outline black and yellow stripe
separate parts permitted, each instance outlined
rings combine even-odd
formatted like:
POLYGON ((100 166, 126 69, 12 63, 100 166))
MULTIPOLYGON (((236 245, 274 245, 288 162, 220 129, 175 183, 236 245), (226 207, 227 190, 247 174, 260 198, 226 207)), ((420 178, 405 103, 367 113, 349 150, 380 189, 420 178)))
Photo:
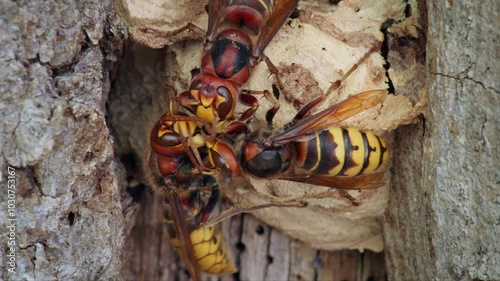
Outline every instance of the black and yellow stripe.
POLYGON ((370 132, 366 132, 355 128, 347 128, 333 127, 317 133, 310 139, 304 142, 296 142, 296 165, 301 168, 309 171, 313 173, 335 176, 353 176, 367 174, 380 170, 387 163, 389 154, 388 146, 386 141, 370 132))
MULTIPOLYGON (((198 262, 199 269, 204 272, 215 275, 233 273, 237 271, 236 267, 229 258, 227 248, 222 238, 222 234, 219 227, 212 226, 202 226, 195 229, 190 233, 190 238, 193 246, 194 254, 198 262)), ((177 248, 181 247, 178 239, 174 237, 170 237, 171 243, 177 248)), ((166 221, 167 224, 172 222, 166 221)))

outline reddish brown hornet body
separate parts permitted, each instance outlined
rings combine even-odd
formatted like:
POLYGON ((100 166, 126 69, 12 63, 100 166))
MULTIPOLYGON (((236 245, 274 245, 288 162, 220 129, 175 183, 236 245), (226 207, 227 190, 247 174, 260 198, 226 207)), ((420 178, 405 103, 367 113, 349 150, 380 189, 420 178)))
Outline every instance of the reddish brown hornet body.
POLYGON ((205 173, 225 172, 229 176, 239 176, 239 167, 235 153, 219 136, 246 132, 246 127, 240 122, 225 122, 234 118, 234 110, 238 100, 252 107, 240 116, 240 121, 249 118, 256 110, 258 103, 254 96, 240 92, 241 86, 249 79, 251 70, 262 58, 264 49, 297 5, 299 1, 275 1, 273 5, 270 1, 246 0, 235 0, 231 1, 210 1, 208 6, 209 20, 206 40, 202 62, 201 73, 193 78, 189 90, 182 93, 172 101, 177 102, 195 116, 188 116, 178 112, 174 105, 169 113, 164 115, 152 130, 150 139, 152 148, 158 155, 158 165, 166 175, 179 167, 179 158, 187 155, 198 169, 205 173), (196 121, 196 116, 206 122, 196 121))
MULTIPOLYGON (((298 4, 298 0, 288 1, 275 1, 274 5, 269 0, 245 0, 223 1, 210 1, 208 6, 209 22, 201 69, 201 73, 193 78, 189 90, 180 94, 177 99, 180 104, 199 117, 209 122, 217 122, 217 132, 221 132, 223 125, 234 116, 235 105, 238 100, 253 107, 241 115, 240 119, 244 120, 254 113, 258 105, 257 99, 251 95, 240 93, 240 87, 249 79, 252 68, 263 58, 262 52, 298 4)), ((271 61, 266 60, 269 66, 271 61)))
POLYGON ((238 117, 240 121, 248 119, 255 111, 258 104, 256 97, 240 92, 241 87, 249 78, 253 67, 264 58, 269 66, 273 66, 261 53, 298 4, 298 0, 287 1, 283 0, 211 0, 208 4, 209 21, 200 74, 194 77, 188 90, 171 100, 169 112, 163 115, 151 130, 150 139, 151 150, 148 156, 148 170, 153 187, 158 194, 165 197, 166 220, 170 236, 186 263, 191 276, 195 280, 200 280, 200 271, 216 274, 232 273, 236 270, 227 257, 225 248, 222 244, 220 234, 211 226, 203 225, 212 215, 220 197, 218 186, 213 175, 219 173, 232 177, 240 177, 240 167, 236 154, 227 143, 234 135, 247 132, 247 128, 240 122, 227 122, 235 119, 234 110, 238 100, 253 107, 238 117), (208 200, 200 200, 200 193, 206 193, 210 193, 208 200))
POLYGON ((225 175, 233 177, 241 175, 240 174, 237 158, 231 147, 222 141, 211 137, 205 134, 201 128, 208 125, 205 121, 198 117, 186 116, 182 114, 177 116, 170 116, 170 114, 165 114, 156 124, 153 128, 150 135, 150 140, 152 152, 157 154, 157 164, 159 171, 162 176, 176 175, 180 165, 186 158, 190 160, 199 173, 211 174, 221 172, 225 175))
POLYGON ((176 158, 178 162, 178 168, 175 172, 165 176, 160 173, 161 168, 156 165, 158 155, 152 152, 147 162, 150 182, 156 193, 164 197, 164 216, 169 238, 184 260, 193 280, 200 280, 200 270, 212 274, 224 274, 236 272, 236 268, 227 253, 227 247, 222 239, 220 229, 215 226, 204 226, 206 222, 215 215, 221 196, 218 184, 213 176, 198 174, 193 176, 192 171, 194 167, 189 159, 176 158))

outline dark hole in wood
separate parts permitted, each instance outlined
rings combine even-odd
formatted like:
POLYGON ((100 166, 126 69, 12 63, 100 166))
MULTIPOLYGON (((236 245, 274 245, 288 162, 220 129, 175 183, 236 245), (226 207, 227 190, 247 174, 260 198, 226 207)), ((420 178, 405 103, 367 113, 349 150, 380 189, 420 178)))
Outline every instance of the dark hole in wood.
POLYGON ((275 84, 272 84, 272 90, 273 94, 276 99, 279 99, 280 93, 279 89, 278 88, 275 84))
POLYGON ((294 9, 294 10, 290 15, 290 19, 295 19, 300 17, 300 13, 298 9, 294 9))
POLYGON ((93 152, 87 152, 84 157, 83 162, 86 163, 90 162, 92 160, 94 155, 93 152))
POLYGON ((258 225, 255 230, 258 235, 260 235, 264 234, 264 227, 262 225, 258 225))
POLYGON ((246 247, 244 243, 240 242, 238 242, 237 244, 236 242, 236 247, 240 252, 244 252, 246 249, 246 247))
POLYGON ((323 268, 325 264, 322 258, 318 256, 314 258, 313 263, 313 267, 317 269, 319 269, 323 268))
POLYGON ((268 264, 272 264, 273 262, 273 256, 269 255, 267 255, 267 258, 268 264))
POLYGON ((191 72, 191 76, 192 78, 197 75, 201 72, 199 68, 196 67, 192 69, 191 72))
POLYGON ((183 271, 185 275, 191 277, 191 276, 189 271, 186 267, 183 271))
POLYGON ((73 226, 74 224, 75 217, 75 213, 71 212, 68 215, 68 219, 67 217, 70 226, 73 226))
POLYGON ((406 18, 411 17, 412 13, 412 7, 408 2, 405 8, 405 16, 408 17, 406 18))

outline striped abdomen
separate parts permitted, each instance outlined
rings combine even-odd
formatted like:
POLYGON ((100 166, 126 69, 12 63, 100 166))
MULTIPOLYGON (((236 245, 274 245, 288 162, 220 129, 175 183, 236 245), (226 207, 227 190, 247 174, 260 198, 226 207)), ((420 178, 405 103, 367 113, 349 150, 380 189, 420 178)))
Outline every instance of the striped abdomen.
POLYGON ((219 78, 231 80, 241 86, 249 79, 252 66, 250 62, 252 51, 256 44, 255 39, 263 28, 267 16, 270 3, 267 1, 232 0, 221 13, 224 15, 224 20, 220 25, 216 33, 217 35, 209 52, 203 59, 202 64, 202 69, 204 72, 215 73, 219 78))
MULTIPOLYGON (((227 252, 227 248, 222 238, 222 234, 219 227, 211 226, 202 226, 195 229, 190 233, 190 237, 193 247, 194 254, 197 260, 200 271, 215 275, 233 273, 238 271, 230 259, 227 252)), ((170 239, 173 245, 178 249, 180 246, 179 240, 175 237, 170 236, 170 239)), ((166 221, 168 226, 172 222, 166 221)), ((172 232, 168 231, 171 235, 172 232)), ((177 251, 180 253, 183 251, 177 251)))
POLYGON ((369 132, 361 131, 355 128, 347 128, 333 127, 318 133, 311 139, 305 142, 296 142, 296 165, 313 173, 335 176, 353 176, 371 173, 378 170, 387 163, 389 152, 387 144, 385 140, 369 132))

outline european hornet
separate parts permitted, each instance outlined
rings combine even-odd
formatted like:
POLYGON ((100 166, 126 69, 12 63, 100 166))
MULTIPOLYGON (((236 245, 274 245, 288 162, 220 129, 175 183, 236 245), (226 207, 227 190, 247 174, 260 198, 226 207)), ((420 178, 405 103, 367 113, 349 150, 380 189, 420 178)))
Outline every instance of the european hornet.
MULTIPOLYGON (((254 113, 258 104, 256 98, 240 91, 241 86, 249 79, 252 68, 264 58, 262 52, 298 4, 298 0, 290 1, 277 1, 273 4, 269 1, 246 0, 226 1, 213 0, 208 3, 209 20, 202 62, 201 73, 193 78, 189 90, 182 93, 171 101, 170 112, 161 117, 152 130, 150 135, 151 151, 147 160, 149 172, 155 192, 166 197, 166 219, 170 235, 180 254, 185 260, 193 279, 198 280, 200 270, 214 274, 234 272, 234 267, 227 260, 221 242, 220 234, 215 233, 212 226, 201 226, 207 221, 219 199, 218 186, 211 174, 220 172, 232 176, 239 176, 239 167, 235 153, 222 141, 217 138, 217 134, 230 134, 234 131, 241 132, 240 125, 225 125, 227 120, 233 119, 235 106, 238 99, 252 107, 240 116, 240 120, 246 119, 254 113), (208 186, 212 194, 205 205, 199 202, 199 192, 208 186), (190 116, 178 111, 178 104, 196 116, 190 116)), ((267 58, 268 66, 273 67, 267 58)))
POLYGON ((248 93, 240 91, 241 87, 249 79, 251 71, 257 63, 264 60, 272 72, 276 74, 277 69, 268 58, 263 55, 263 51, 298 4, 298 0, 280 0, 276 1, 266 0, 236 0, 232 1, 212 0, 208 2, 208 12, 209 18, 200 73, 192 79, 189 89, 176 96, 175 101, 190 112, 201 118, 216 125, 217 130, 220 134, 222 128, 227 121, 234 118, 234 110, 238 100, 251 107, 238 118, 244 120, 250 117, 256 110, 258 106, 257 98, 248 93))
MULTIPOLYGON (((231 147, 221 140, 211 136, 202 129, 211 128, 205 120, 195 116, 188 116, 182 113, 174 116, 169 113, 163 115, 151 130, 150 139, 151 151, 157 155, 157 166, 160 174, 165 177, 174 175, 186 157, 187 157, 198 170, 197 173, 211 174, 222 172, 228 177, 239 176, 240 173, 237 158, 231 147)), ((226 130, 227 134, 232 133, 230 128, 226 130)), ((239 132, 239 127, 234 130, 239 132)))
POLYGON ((389 149, 386 141, 370 132, 365 132, 355 128, 334 127, 340 122, 382 102, 387 97, 387 90, 369 90, 350 97, 314 115, 309 115, 310 110, 323 99, 314 100, 302 108, 283 132, 274 132, 267 129, 260 129, 245 137, 243 141, 237 148, 240 153, 240 165, 245 172, 253 176, 263 178, 275 176, 279 179, 301 182, 343 189, 363 189, 381 187, 384 183, 384 175, 381 171, 388 161, 389 149))
POLYGON ((184 260, 193 280, 200 280, 200 271, 212 274, 226 274, 236 272, 236 268, 229 257, 226 246, 223 241, 220 229, 214 225, 208 226, 204 225, 213 215, 220 202, 220 189, 215 179, 212 175, 193 174, 194 166, 187 156, 177 158, 178 168, 168 176, 161 175, 161 168, 157 164, 159 155, 151 153, 148 161, 149 174, 152 186, 156 194, 164 197, 164 215, 168 233, 172 243, 177 249, 179 254, 184 260))
MULTIPOLYGON (((209 20, 202 62, 201 73, 193 78, 189 90, 183 92, 170 101, 170 115, 165 114, 151 131, 151 143, 153 150, 162 156, 158 159, 158 166, 162 167, 163 175, 167 175, 178 166, 177 156, 186 153, 193 163, 202 170, 222 170, 231 175, 239 175, 239 169, 235 156, 228 146, 216 139, 218 132, 222 135, 243 132, 247 129, 242 123, 234 122, 226 126, 226 121, 234 117, 234 109, 238 99, 252 107, 242 114, 239 119, 244 120, 250 117, 255 111, 258 105, 257 99, 252 95, 240 92, 240 87, 249 79, 252 68, 264 57, 262 52, 298 4, 298 0, 290 1, 258 1, 254 0, 214 1, 208 3, 209 20), (191 113, 211 124, 196 122, 196 118, 178 112, 177 104, 181 105, 191 113), (200 153, 202 146, 208 153, 208 158, 204 158, 200 153), (198 129, 194 125, 204 129, 203 135, 198 129), (206 159, 210 159, 210 166, 206 165, 206 159)), ((266 61, 274 70, 275 68, 266 57, 266 61)))
POLYGON ((306 106, 283 132, 260 130, 248 135, 238 122, 227 122, 235 119, 234 109, 238 100, 252 107, 240 115, 239 120, 247 120, 256 111, 258 103, 255 97, 245 92, 240 92, 242 85, 249 79, 251 70, 261 60, 265 61, 274 74, 277 70, 263 54, 265 48, 298 4, 298 0, 288 1, 252 0, 214 1, 208 3, 209 21, 200 74, 194 77, 188 90, 171 100, 169 113, 163 115, 153 128, 150 136, 151 150, 147 163, 154 191, 165 198, 165 215, 168 231, 171 239, 186 263, 192 278, 199 281, 201 271, 213 274, 231 273, 236 270, 227 257, 227 252, 219 232, 212 226, 205 225, 212 219, 220 198, 219 186, 213 175, 220 173, 234 177, 240 177, 240 166, 249 174, 260 177, 277 176, 277 178, 347 189, 373 188, 382 185, 383 175, 379 170, 387 161, 387 144, 381 139, 370 133, 352 129, 336 129, 332 127, 341 121, 381 102, 387 94, 384 90, 373 90, 356 95, 320 113, 308 115, 316 101, 306 106), (312 152, 314 142, 318 151, 317 157, 330 165, 330 169, 325 170, 304 160, 312 152), (336 154, 327 147, 341 144, 345 145, 344 155, 336 154), (242 137, 245 142, 234 151, 228 141, 242 137), (344 163, 337 173, 330 172, 337 168, 328 156, 333 156, 344 163), (341 135, 346 142, 327 137, 341 135), (356 173, 350 165, 362 166, 356 173), (178 112, 179 105, 190 113, 178 112), (378 154, 379 166, 372 163, 378 154), (241 150, 242 157, 239 161, 236 152, 241 150), (346 140, 358 135, 360 137, 350 142, 346 140), (297 172, 298 167, 306 172, 297 172), (379 146, 374 145, 376 139, 379 146), (211 194, 202 198, 204 194, 211 194))
POLYGON ((211 128, 205 120, 195 116, 188 116, 182 113, 175 115, 168 113, 163 115, 151 130, 150 139, 151 150, 147 160, 147 170, 151 184, 156 194, 164 198, 164 215, 170 240, 186 263, 188 269, 193 280, 200 280, 200 271, 212 274, 221 274, 232 273, 237 270, 227 255, 227 249, 222 240, 222 234, 216 226, 208 226, 204 225, 213 215, 220 201, 220 193, 218 184, 212 174, 221 173, 228 176, 240 176, 239 165, 235 154, 230 147, 223 142, 208 135, 203 129, 211 128), (202 194, 211 194, 203 197, 202 194))
POLYGON ((156 123, 151 132, 150 138, 151 150, 147 159, 147 171, 151 185, 156 194, 165 198, 164 205, 164 215, 170 239, 185 262, 193 280, 200 280, 200 271, 212 274, 224 274, 236 272, 237 270, 227 255, 227 248, 222 240, 222 234, 215 224, 236 214, 272 206, 281 206, 277 204, 269 204, 246 209, 235 207, 215 216, 215 211, 218 207, 221 196, 219 186, 213 175, 218 174, 233 178, 240 176, 239 163, 231 147, 221 140, 213 139, 203 132, 202 128, 210 127, 206 121, 198 117, 182 115, 173 116, 168 112, 156 123), (203 197, 202 194, 211 194, 203 197))

